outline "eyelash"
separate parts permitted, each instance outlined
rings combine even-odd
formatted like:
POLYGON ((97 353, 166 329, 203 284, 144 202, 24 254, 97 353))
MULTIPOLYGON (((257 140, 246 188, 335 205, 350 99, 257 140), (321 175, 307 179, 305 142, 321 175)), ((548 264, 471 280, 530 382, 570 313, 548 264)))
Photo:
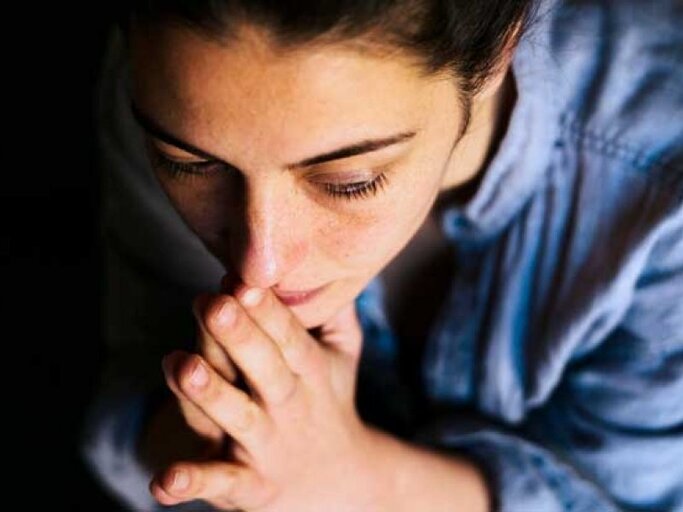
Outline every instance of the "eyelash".
MULTIPOLYGON (((370 181, 350 183, 341 185, 326 183, 321 185, 326 194, 334 198, 350 200, 366 198, 370 196, 374 196, 381 190, 383 190, 387 182, 387 178, 386 173, 382 172, 370 181)), ((167 158, 159 152, 153 152, 154 160, 153 165, 160 167, 165 171, 174 179, 178 179, 183 180, 200 178, 212 172, 211 170, 215 164, 213 162, 191 163, 186 163, 180 162, 167 158)))

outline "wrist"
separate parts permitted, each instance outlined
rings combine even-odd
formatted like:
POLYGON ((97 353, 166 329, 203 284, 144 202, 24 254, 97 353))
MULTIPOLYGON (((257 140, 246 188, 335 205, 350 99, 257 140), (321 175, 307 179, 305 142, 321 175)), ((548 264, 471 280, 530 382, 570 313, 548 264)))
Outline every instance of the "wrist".
POLYGON ((380 430, 370 428, 375 445, 380 452, 375 455, 381 462, 383 483, 389 491, 384 496, 386 505, 382 510, 402 511, 427 510, 438 512, 456 509, 465 512, 488 512, 492 510, 491 494, 486 473, 476 460, 465 455, 449 452, 440 452, 433 448, 409 443, 380 430))

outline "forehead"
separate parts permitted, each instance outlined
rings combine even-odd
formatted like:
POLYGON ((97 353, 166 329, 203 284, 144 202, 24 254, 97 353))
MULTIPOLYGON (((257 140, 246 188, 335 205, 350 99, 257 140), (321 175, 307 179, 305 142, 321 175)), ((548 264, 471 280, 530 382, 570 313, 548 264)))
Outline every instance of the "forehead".
POLYGON ((383 57, 340 45, 323 45, 285 50, 272 46, 264 32, 251 28, 243 28, 236 40, 225 45, 205 38, 191 30, 168 24, 131 31, 130 40, 133 92, 136 102, 165 126, 172 127, 179 136, 188 135, 199 144, 209 147, 223 143, 226 133, 242 142, 249 140, 255 148, 263 141, 274 151, 292 146, 293 142, 315 136, 319 147, 337 144, 340 132, 352 130, 354 138, 380 136, 405 126, 419 124, 433 98, 433 82, 422 77, 410 60, 396 56, 383 57))

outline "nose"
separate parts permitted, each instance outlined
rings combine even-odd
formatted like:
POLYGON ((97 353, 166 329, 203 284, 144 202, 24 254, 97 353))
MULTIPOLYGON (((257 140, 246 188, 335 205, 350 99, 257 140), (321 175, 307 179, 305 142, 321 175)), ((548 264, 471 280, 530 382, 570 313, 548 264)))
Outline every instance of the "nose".
POLYGON ((288 196, 279 192, 273 187, 253 184, 244 186, 243 199, 240 203, 240 210, 231 222, 230 245, 230 255, 232 266, 246 285, 264 288, 268 288, 283 282, 285 287, 298 285, 287 282, 287 278, 303 261, 307 248, 304 225, 297 214, 296 207, 288 196))

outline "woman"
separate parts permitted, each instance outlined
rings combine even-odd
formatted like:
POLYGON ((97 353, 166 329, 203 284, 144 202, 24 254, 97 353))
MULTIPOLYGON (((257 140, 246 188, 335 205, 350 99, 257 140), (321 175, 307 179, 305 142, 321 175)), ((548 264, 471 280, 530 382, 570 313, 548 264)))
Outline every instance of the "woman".
POLYGON ((105 194, 103 225, 107 264, 106 335, 112 354, 85 432, 84 455, 105 486, 134 510, 154 510, 158 503, 188 510, 323 511, 473 510, 539 511, 676 510, 683 507, 683 174, 683 14, 678 2, 440 2, 408 0, 391 2, 132 2, 112 40, 99 96, 105 194))

